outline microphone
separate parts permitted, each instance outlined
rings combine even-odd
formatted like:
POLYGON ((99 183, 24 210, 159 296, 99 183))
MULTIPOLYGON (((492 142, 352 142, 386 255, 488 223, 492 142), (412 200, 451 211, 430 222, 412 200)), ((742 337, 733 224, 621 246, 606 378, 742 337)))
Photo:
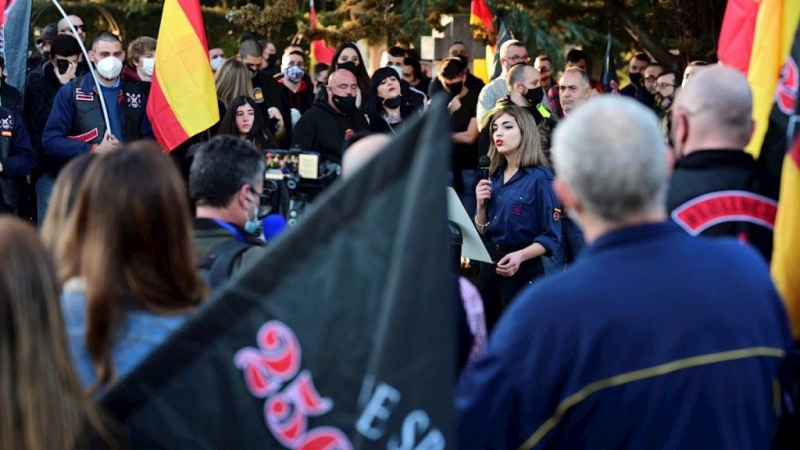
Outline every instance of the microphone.
POLYGON ((286 228, 286 221, 281 214, 269 214, 262 219, 262 227, 264 239, 268 242, 276 238, 283 233, 286 228))
MULTIPOLYGON (((479 159, 479 165, 481 172, 481 179, 489 179, 491 173, 489 173, 491 161, 488 155, 482 155, 479 159)), ((483 206, 486 206, 489 201, 484 199, 483 206)))
POLYGON ((479 159, 479 165, 481 172, 481 179, 489 179, 490 175, 489 170, 491 162, 489 157, 486 155, 482 155, 479 159))

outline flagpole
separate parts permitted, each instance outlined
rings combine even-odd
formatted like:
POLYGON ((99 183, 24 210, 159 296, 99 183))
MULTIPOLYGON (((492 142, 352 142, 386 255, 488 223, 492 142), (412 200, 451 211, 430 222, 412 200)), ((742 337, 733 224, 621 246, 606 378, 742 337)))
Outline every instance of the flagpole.
POLYGON ((111 132, 110 122, 104 97, 101 90, 101 84, 92 64, 87 51, 83 43, 79 37, 79 35, 73 24, 68 20, 68 16, 65 11, 57 0, 51 0, 67 23, 75 38, 79 45, 83 55, 87 62, 92 77, 98 90, 98 96, 100 101, 107 132, 111 132))

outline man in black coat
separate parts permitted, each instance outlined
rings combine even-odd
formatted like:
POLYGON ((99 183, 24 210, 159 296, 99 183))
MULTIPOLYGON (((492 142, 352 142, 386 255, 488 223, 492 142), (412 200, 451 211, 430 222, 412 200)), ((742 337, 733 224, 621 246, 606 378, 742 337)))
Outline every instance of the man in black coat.
POLYGON ((291 139, 292 127, 290 107, 286 101, 280 87, 274 78, 260 69, 263 61, 263 48, 259 42, 253 39, 245 39, 239 45, 239 59, 247 67, 251 77, 253 86, 253 98, 260 108, 267 126, 279 141, 281 146, 285 148, 291 139))
POLYGON ((359 111, 356 102, 356 94, 359 90, 355 75, 345 69, 340 69, 330 75, 327 91, 327 100, 320 99, 302 116, 295 129, 292 138, 292 148, 319 152, 322 156, 339 161, 342 156, 342 148, 346 139, 360 132, 369 131, 369 124, 363 113, 359 111))
POLYGON ((670 184, 667 205, 673 220, 691 235, 720 236, 731 236, 755 246, 768 262, 771 258, 773 230, 777 208, 778 180, 766 173, 744 149, 755 128, 751 117, 752 95, 746 78, 734 69, 716 66, 699 72, 682 92, 672 110, 672 136, 678 160, 670 184))

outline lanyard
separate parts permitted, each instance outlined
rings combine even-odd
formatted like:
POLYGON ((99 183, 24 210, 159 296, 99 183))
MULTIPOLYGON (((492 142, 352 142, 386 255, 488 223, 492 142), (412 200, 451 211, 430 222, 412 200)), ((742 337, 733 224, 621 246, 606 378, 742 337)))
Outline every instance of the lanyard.
POLYGON ((226 222, 216 219, 212 219, 215 223, 224 228, 232 233, 237 240, 243 243, 246 243, 245 239, 237 229, 232 225, 226 222))

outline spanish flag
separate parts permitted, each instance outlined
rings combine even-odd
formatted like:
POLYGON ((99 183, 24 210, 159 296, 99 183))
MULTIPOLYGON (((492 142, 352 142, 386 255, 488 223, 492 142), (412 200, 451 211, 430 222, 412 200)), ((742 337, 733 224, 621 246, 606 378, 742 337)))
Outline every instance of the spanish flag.
POLYGON ((757 16, 761 0, 729 0, 727 4, 718 43, 718 60, 726 66, 735 68, 743 73, 747 74, 750 62, 757 16))
POLYGON ((169 152, 193 136, 209 128, 219 120, 216 91, 208 56, 207 44, 199 0, 165 0, 158 38, 151 92, 147 107, 147 114, 153 126, 154 133, 159 143, 169 152))
POLYGON ((771 269, 774 282, 785 303, 792 328, 792 332, 795 338, 800 338, 800 277, 798 273, 800 269, 800 135, 799 133, 785 158, 782 170, 781 189, 774 235, 774 246, 771 269))
POLYGON ((471 0, 470 21, 470 25, 483 25, 486 31, 489 36, 493 35, 494 31, 493 23, 493 16, 485 0, 471 0))
POLYGON ((753 93, 753 118, 756 124, 756 129, 747 148, 748 152, 757 157, 759 156, 767 129, 780 73, 792 46, 800 17, 800 0, 762 0, 758 10, 748 74, 748 80, 753 93))

